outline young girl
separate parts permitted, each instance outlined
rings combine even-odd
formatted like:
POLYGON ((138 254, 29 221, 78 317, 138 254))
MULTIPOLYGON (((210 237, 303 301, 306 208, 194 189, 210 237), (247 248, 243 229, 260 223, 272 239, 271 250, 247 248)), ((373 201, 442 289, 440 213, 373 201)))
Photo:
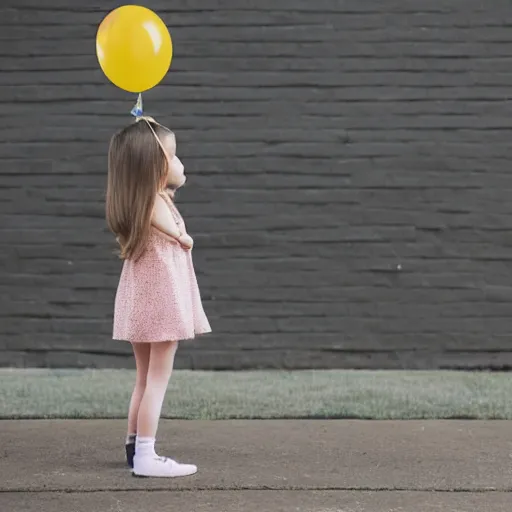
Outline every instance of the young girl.
POLYGON ((187 234, 184 222, 173 201, 175 191, 185 183, 184 167, 176 154, 176 139, 171 131, 147 117, 139 117, 137 121, 114 135, 109 149, 106 215, 109 228, 116 235, 124 262, 115 301, 113 339, 131 341, 136 363, 136 380, 129 408, 126 452, 128 464, 132 467, 134 476, 155 477, 174 477, 194 474, 197 470, 196 466, 177 462, 169 458, 157 456, 154 447, 159 419, 179 340, 192 339, 197 335, 212 331, 203 309, 192 260, 193 239, 187 234))

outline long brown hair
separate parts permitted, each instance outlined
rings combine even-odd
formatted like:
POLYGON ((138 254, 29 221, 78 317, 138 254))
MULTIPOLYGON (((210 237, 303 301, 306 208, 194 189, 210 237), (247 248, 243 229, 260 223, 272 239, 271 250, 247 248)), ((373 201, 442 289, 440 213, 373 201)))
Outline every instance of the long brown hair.
POLYGON ((145 249, 149 238, 152 214, 156 195, 165 185, 168 169, 168 162, 160 141, 167 135, 174 135, 171 131, 151 120, 139 120, 115 134, 111 139, 108 156, 108 179, 106 199, 106 219, 108 227, 116 236, 121 250, 120 259, 137 259, 145 249))

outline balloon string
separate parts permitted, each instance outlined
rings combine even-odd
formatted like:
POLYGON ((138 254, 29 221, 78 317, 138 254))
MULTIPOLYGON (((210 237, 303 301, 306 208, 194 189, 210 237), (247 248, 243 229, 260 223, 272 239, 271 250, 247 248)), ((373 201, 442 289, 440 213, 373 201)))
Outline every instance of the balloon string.
POLYGON ((151 124, 152 122, 160 126, 164 127, 158 123, 152 118, 144 116, 139 119, 143 119, 147 124, 154 136, 158 144, 162 150, 165 156, 169 159, 170 157, 166 149, 151 124))
POLYGON ((147 124, 155 138, 158 144, 167 158, 169 158, 167 151, 160 139, 156 133, 151 123, 153 123, 172 133, 169 129, 157 122, 151 117, 143 115, 143 106, 142 95, 143 94, 139 93, 137 101, 135 105, 131 110, 131 114, 136 117, 136 123, 143 119, 147 124))

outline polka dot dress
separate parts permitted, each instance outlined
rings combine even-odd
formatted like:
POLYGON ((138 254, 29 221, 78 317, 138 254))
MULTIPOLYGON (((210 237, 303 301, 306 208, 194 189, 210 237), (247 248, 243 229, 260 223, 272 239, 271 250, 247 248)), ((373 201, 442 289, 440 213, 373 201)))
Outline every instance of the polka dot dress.
MULTIPOLYGON (((203 308, 192 259, 192 251, 185 250, 177 243, 173 243, 164 237, 153 227, 147 248, 137 261, 125 259, 116 295, 114 316, 113 339, 134 342, 150 342, 173 341, 192 339, 197 335, 211 332, 210 325, 203 308)), ((181 232, 186 232, 184 221, 177 209, 166 193, 162 195, 168 205, 176 221, 181 232)))

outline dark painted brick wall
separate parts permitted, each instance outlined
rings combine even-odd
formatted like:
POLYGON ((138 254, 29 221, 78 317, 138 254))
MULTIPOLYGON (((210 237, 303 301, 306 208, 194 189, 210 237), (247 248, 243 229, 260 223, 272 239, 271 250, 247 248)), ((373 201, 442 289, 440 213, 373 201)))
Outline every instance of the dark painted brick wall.
MULTIPOLYGON (((190 186, 180 195, 181 208, 196 239, 195 258, 199 281, 215 335, 181 347, 178 365, 184 368, 311 367, 503 367, 512 364, 511 323, 512 197, 512 2, 495 0, 345 0, 153 0, 144 4, 158 12, 170 27, 176 49, 172 69, 162 85, 145 95, 146 110, 177 131, 180 154, 188 169, 190 186)), ((37 0, 2 0, 0 23, 0 180, 1 248, 0 365, 131 366, 127 344, 110 341, 112 304, 120 268, 103 216, 107 145, 113 131, 127 122, 135 98, 108 84, 95 57, 95 32, 104 14, 120 4, 111 1, 37 0)))

